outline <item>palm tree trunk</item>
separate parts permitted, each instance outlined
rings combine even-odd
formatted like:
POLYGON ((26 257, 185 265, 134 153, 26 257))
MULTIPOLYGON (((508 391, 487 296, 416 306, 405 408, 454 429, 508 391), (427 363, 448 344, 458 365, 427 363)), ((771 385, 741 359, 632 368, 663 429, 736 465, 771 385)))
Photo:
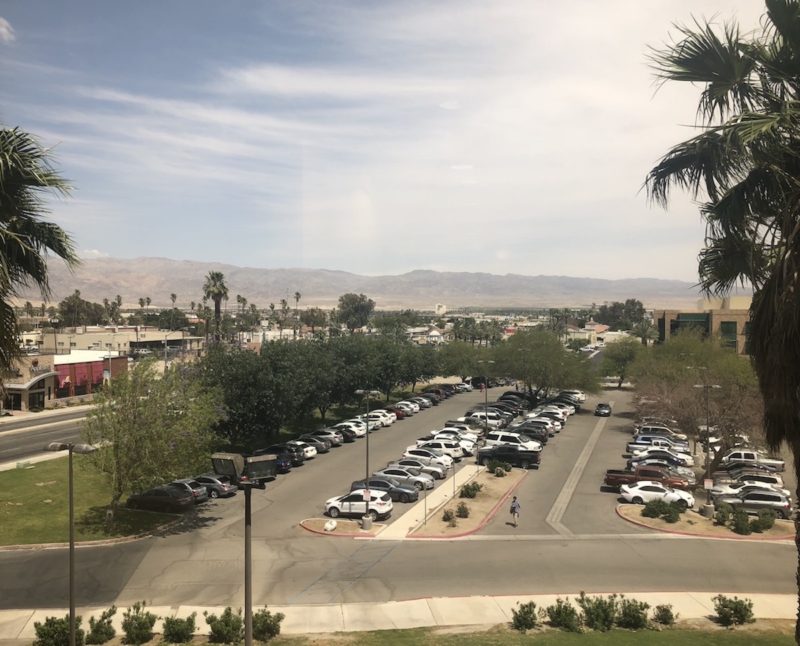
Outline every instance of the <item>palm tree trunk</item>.
MULTIPOLYGON (((796 644, 800 644, 800 517, 795 509, 794 521, 795 531, 795 544, 798 555, 798 561, 796 573, 796 581, 798 589, 798 601, 797 620, 795 626, 795 638, 796 644)), ((796 500, 800 500, 800 439, 795 439, 791 446, 793 457, 793 463, 796 480, 796 500)))

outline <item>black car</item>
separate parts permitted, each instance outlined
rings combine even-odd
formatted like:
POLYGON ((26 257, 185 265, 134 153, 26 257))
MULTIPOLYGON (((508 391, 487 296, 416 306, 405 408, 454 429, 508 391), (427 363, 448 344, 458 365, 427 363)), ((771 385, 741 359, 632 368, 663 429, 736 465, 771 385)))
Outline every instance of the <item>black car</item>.
POLYGON ((594 414, 595 416, 599 416, 610 417, 612 413, 611 406, 607 403, 598 403, 595 409, 594 414))
POLYGON ((354 481, 351 485, 351 491, 365 489, 373 490, 374 489, 388 492, 393 502, 409 502, 416 501, 420 495, 416 488, 402 485, 394 480, 386 478, 370 478, 368 483, 362 480, 358 481, 354 481))
POLYGON ((279 473, 288 473, 295 463, 295 459, 293 457, 293 452, 289 450, 289 448, 282 445, 274 445, 270 447, 257 449, 251 454, 255 456, 261 455, 272 454, 276 455, 276 468, 279 473))
POLYGON ((524 423, 518 426, 511 427, 507 430, 517 433, 521 433, 539 442, 543 445, 546 444, 551 436, 547 429, 538 424, 532 423, 524 423))
POLYGON ((423 392, 417 396, 423 397, 429 400, 435 406, 439 404, 441 397, 435 393, 429 392, 423 392))
POLYGON ((339 432, 342 436, 343 442, 348 443, 356 442, 355 441, 357 437, 356 434, 352 429, 344 427, 339 427, 334 430, 339 432))
POLYGON ((510 445, 496 445, 478 449, 476 461, 479 465, 484 465, 493 460, 510 463, 513 466, 525 469, 532 467, 538 468, 541 461, 541 451, 536 451, 522 450, 510 445))
POLYGON ((302 434, 297 439, 306 443, 314 447, 318 453, 326 453, 330 451, 332 445, 330 441, 324 438, 310 434, 302 434))
POLYGON ((194 497, 191 492, 186 489, 168 485, 163 485, 141 493, 131 495, 126 502, 127 506, 132 509, 141 509, 162 512, 180 513, 194 507, 194 497))

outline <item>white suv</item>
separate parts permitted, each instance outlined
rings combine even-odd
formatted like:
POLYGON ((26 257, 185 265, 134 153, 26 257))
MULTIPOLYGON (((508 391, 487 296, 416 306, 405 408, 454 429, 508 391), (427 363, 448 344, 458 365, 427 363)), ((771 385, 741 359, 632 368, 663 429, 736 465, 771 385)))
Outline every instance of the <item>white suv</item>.
POLYGON ((525 450, 536 451, 542 451, 542 444, 527 437, 527 436, 514 433, 499 431, 493 431, 486 436, 485 443, 486 446, 506 445, 513 445, 525 450))

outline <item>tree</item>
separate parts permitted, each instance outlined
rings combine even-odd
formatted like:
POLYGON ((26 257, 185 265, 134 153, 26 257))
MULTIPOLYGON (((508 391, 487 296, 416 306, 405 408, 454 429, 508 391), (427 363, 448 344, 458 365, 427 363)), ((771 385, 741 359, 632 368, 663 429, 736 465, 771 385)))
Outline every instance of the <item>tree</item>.
POLYGON ((457 340, 442 346, 439 350, 438 358, 441 374, 445 376, 456 375, 461 377, 462 381, 468 377, 477 374, 478 370, 479 351, 471 344, 461 340, 457 340))
POLYGON ((33 136, 18 129, 1 128, 0 133, 0 373, 7 372, 18 353, 18 327, 16 315, 10 301, 22 289, 32 286, 37 286, 44 300, 50 296, 48 278, 47 255, 51 253, 64 260, 69 267, 75 267, 78 263, 72 240, 60 227, 43 219, 48 212, 43 199, 43 194, 52 193, 64 196, 70 191, 67 182, 55 171, 50 162, 50 151, 42 147, 33 136))
POLYGON ((300 315, 300 320, 302 324, 310 327, 313 335, 315 332, 317 327, 323 327, 327 321, 327 314, 321 309, 317 307, 304 310, 300 315))
POLYGON ((606 304, 601 305, 596 313, 595 320, 606 325, 609 325, 612 330, 628 330, 635 326, 644 320, 644 307, 640 300, 630 298, 623 302, 614 301, 610 305, 606 304))
POLYGON ((84 429, 85 440, 92 444, 108 441, 90 457, 98 468, 109 477, 111 486, 111 508, 116 509, 123 496, 207 468, 209 455, 213 446, 212 426, 220 417, 221 412, 219 395, 215 390, 203 387, 199 381, 177 366, 170 369, 162 376, 156 373, 154 362, 145 361, 134 365, 129 371, 118 376, 94 397, 95 407, 87 416, 84 429))
POLYGON ((366 326, 375 307, 375 302, 362 294, 347 293, 339 297, 338 303, 337 320, 346 327, 352 335, 355 330, 366 326))
POLYGON ((631 335, 641 340, 642 345, 647 346, 649 341, 656 339, 658 336, 658 331, 649 320, 642 320, 633 326, 630 331, 631 335))
POLYGON ((214 271, 209 271, 205 279, 203 287, 204 297, 213 301, 214 305, 214 316, 215 326, 214 341, 219 344, 220 338, 221 314, 221 301, 228 298, 228 290, 222 272, 214 271))
MULTIPOLYGON (((729 24, 719 34, 711 24, 699 22, 694 28, 680 27, 681 40, 652 54, 653 65, 661 81, 684 81, 702 86, 697 115, 700 134, 672 148, 650 172, 645 183, 652 199, 666 207, 672 186, 687 190, 694 199, 703 201, 701 212, 707 224, 704 245, 699 257, 700 284, 707 293, 722 295, 741 283, 753 286, 749 346, 764 401, 764 424, 768 443, 776 451, 785 441, 793 452, 795 471, 800 475, 800 429, 796 421, 800 403, 800 249, 800 205, 797 188, 800 180, 800 122, 798 118, 800 51, 800 3, 796 0, 766 0, 767 12, 759 32, 742 35, 737 24, 729 24)), ((795 639, 800 644, 800 621, 796 622, 795 639)), ((800 558, 796 575, 800 585, 800 558)))
POLYGON ((634 362, 643 346, 635 338, 627 337, 608 344, 603 353, 603 361, 602 366, 603 374, 609 376, 614 376, 618 378, 618 383, 617 387, 621 388, 628 374, 629 367, 634 362))

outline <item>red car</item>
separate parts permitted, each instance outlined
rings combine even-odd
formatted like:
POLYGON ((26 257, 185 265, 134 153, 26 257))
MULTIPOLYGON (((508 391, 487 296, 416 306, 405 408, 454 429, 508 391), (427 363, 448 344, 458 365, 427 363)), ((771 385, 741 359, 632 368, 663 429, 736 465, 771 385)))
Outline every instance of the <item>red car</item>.
POLYGON ((397 420, 401 420, 408 416, 407 415, 406 412, 399 408, 392 406, 386 406, 384 410, 390 411, 396 415, 397 420))

